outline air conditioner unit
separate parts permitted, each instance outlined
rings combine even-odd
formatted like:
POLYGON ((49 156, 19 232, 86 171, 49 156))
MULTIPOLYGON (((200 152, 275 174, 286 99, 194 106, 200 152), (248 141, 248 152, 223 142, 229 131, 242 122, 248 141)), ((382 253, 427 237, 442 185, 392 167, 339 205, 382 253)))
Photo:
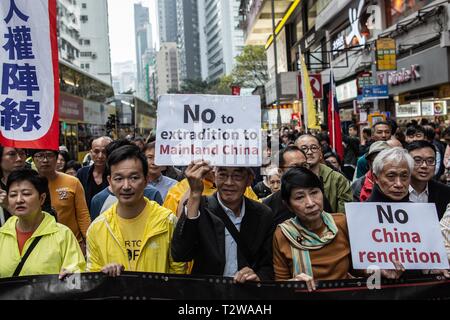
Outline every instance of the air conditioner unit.
POLYGON ((97 58, 97 54, 95 53, 92 54, 92 59, 96 59, 97 58))

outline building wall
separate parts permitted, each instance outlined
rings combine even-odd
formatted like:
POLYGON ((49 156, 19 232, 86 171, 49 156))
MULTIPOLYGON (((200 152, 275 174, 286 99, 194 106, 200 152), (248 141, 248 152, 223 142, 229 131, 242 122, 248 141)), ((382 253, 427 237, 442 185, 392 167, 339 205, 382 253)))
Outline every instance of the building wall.
POLYGON ((113 85, 115 93, 116 94, 120 93, 125 92, 131 89, 136 90, 136 72, 135 74, 136 67, 133 61, 128 61, 124 62, 116 63, 113 66, 113 85))
POLYGON ((199 7, 203 11, 199 11, 200 17, 203 13, 205 19, 200 21, 200 33, 203 29, 204 35, 200 39, 206 41, 206 54, 208 74, 207 76, 209 81, 214 81, 226 74, 230 74, 234 66, 235 60, 235 56, 239 55, 242 50, 244 42, 243 35, 243 30, 239 29, 239 12, 240 0, 212 0, 210 1, 204 1, 199 7))
POLYGON ((139 3, 134 5, 134 19, 135 31, 136 53, 137 81, 140 82, 143 78, 142 56, 148 48, 149 40, 148 30, 149 28, 149 9, 143 6, 139 3))
POLYGON ((57 20, 58 30, 58 37, 59 57, 64 60, 77 66, 80 67, 80 31, 81 27, 80 16, 80 10, 81 6, 79 1, 69 0, 58 0, 57 4, 58 10, 57 20))
POLYGON ((160 49, 161 50, 157 53, 156 62, 157 76, 158 84, 157 83, 158 92, 157 90, 158 95, 165 94, 171 89, 178 90, 179 88, 178 65, 178 52, 177 45, 174 41, 169 43, 162 43, 160 49))
POLYGON ((160 43, 167 42, 177 42, 177 0, 158 0, 158 17, 159 31, 160 43))
POLYGON ((177 11, 178 33, 178 42, 177 40, 180 62, 179 68, 180 74, 180 80, 189 79, 201 79, 201 73, 200 51, 199 34, 199 20, 197 0, 177 0, 177 11))
POLYGON ((109 32, 108 15, 108 5, 107 0, 80 0, 81 9, 80 14, 81 26, 80 39, 81 43, 80 62, 80 68, 108 83, 112 84, 110 49, 109 32))

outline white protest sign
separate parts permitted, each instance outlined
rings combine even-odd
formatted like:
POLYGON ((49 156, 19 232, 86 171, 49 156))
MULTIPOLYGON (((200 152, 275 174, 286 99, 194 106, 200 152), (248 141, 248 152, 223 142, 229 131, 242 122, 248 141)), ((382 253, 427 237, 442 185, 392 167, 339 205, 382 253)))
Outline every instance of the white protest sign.
POLYGON ((155 164, 160 165, 178 165, 183 166, 188 165, 191 161, 201 159, 210 161, 211 165, 224 166, 260 166, 262 157, 261 152, 261 109, 259 96, 191 95, 161 95, 158 101, 157 127, 156 138, 156 155, 155 164))
POLYGON ((346 203, 345 207, 350 241, 353 265, 354 269, 366 269, 370 266, 378 266, 383 269, 394 269, 392 261, 399 261, 407 269, 448 269, 449 265, 444 243, 437 216, 435 205, 431 203, 346 203))

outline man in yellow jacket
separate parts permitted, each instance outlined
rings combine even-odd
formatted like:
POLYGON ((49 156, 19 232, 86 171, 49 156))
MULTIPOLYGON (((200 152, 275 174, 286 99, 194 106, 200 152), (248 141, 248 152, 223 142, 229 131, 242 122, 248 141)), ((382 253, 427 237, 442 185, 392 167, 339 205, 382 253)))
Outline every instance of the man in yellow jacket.
POLYGON ((186 273, 186 263, 174 263, 170 254, 170 246, 177 219, 175 215, 169 210, 160 206, 155 202, 144 198, 144 190, 147 184, 148 164, 145 157, 137 146, 125 145, 113 151, 107 160, 108 181, 114 194, 118 198, 118 202, 94 220, 87 232, 87 271, 92 272, 101 271, 111 276, 118 276, 123 270, 130 271, 166 273, 186 273))

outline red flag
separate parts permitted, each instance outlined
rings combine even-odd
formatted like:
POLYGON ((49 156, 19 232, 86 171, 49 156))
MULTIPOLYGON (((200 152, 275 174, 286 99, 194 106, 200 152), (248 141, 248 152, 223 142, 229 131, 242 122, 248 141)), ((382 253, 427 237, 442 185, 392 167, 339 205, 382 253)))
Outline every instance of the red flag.
POLYGON ((334 76, 331 70, 330 75, 330 87, 328 105, 328 127, 330 134, 330 140, 332 148, 338 155, 343 162, 344 152, 342 141, 342 132, 339 114, 339 108, 336 95, 334 77, 334 76))

